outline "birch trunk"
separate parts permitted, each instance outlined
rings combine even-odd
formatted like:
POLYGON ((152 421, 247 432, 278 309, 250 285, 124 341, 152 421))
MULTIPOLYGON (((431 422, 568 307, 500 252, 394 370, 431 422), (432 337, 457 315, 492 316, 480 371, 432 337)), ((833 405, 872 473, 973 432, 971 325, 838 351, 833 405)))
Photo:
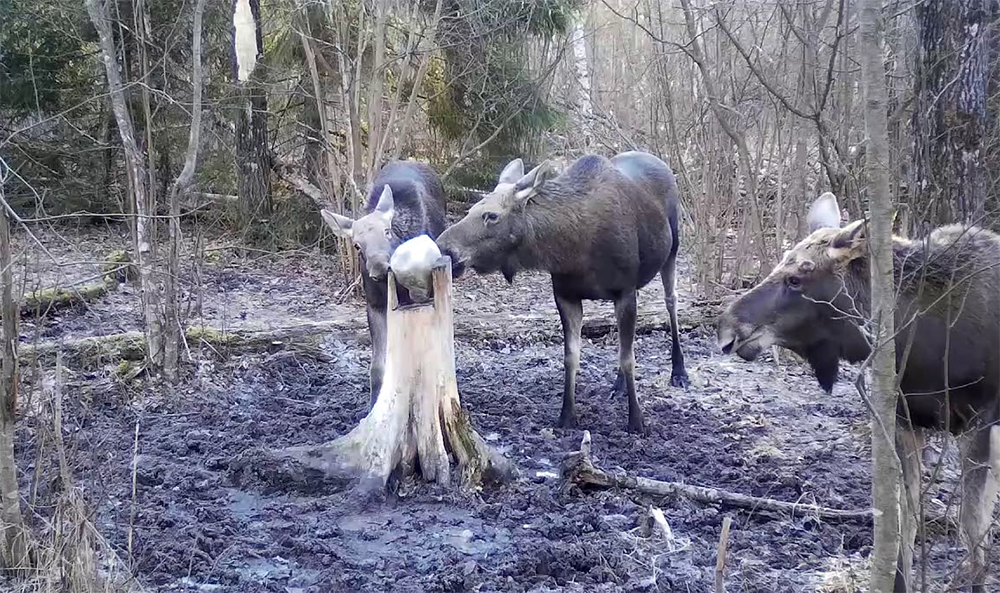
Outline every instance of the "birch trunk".
MULTIPOLYGON (((389 276, 387 353, 383 384, 373 409, 351 432, 331 442, 316 446, 292 447, 269 455, 278 468, 265 473, 286 483, 323 481, 341 485, 357 481, 366 490, 378 490, 385 487, 391 474, 411 474, 418 466, 424 480, 449 485, 452 476, 451 459, 455 460, 463 485, 473 486, 485 479, 503 480, 514 476, 513 466, 486 443, 474 429, 460 402, 455 371, 454 330, 451 297, 451 267, 449 259, 443 258, 433 269, 433 303, 399 308, 393 276, 389 276)), ((255 454, 247 458, 260 458, 255 454)))
POLYGON ((260 0, 234 0, 233 6, 232 51, 233 74, 236 81, 239 106, 236 116, 236 137, 235 164, 239 202, 240 221, 249 243, 264 245, 271 244, 271 234, 267 224, 272 212, 271 191, 271 161, 268 143, 267 98, 261 83, 261 60, 263 49, 260 0))
POLYGON ((870 225, 867 231, 871 254, 870 260, 873 343, 872 433, 874 530, 870 591, 874 593, 888 593, 894 590, 900 541, 900 471, 895 446, 896 408, 896 378, 894 332, 894 309, 895 303, 891 231, 892 227, 892 206, 890 188, 885 78, 882 47, 881 0, 860 0, 861 59, 865 100, 864 120, 868 138, 867 175, 869 182, 870 225))
POLYGON ((593 141, 593 108, 591 98, 591 82, 584 23, 579 19, 574 26, 572 33, 572 45, 577 86, 577 114, 580 119, 585 144, 584 149, 589 151, 593 141))

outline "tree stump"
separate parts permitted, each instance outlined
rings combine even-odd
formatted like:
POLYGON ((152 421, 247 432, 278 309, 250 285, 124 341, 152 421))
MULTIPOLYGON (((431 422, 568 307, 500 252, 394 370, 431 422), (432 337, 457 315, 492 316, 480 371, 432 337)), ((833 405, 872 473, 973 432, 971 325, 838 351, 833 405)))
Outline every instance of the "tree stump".
POLYGON ((461 406, 455 372, 453 311, 451 299, 451 258, 441 257, 432 269, 433 300, 428 303, 400 306, 394 276, 389 273, 386 362, 382 386, 375 404, 367 416, 348 434, 325 444, 293 447, 268 453, 249 462, 269 481, 344 484, 357 482, 365 489, 385 488, 390 475, 400 471, 404 475, 418 471, 427 481, 450 484, 453 457, 464 485, 473 487, 485 480, 501 481, 512 478, 516 471, 512 464, 487 445, 472 426, 468 415, 461 406), (268 467, 259 467, 262 460, 268 467))

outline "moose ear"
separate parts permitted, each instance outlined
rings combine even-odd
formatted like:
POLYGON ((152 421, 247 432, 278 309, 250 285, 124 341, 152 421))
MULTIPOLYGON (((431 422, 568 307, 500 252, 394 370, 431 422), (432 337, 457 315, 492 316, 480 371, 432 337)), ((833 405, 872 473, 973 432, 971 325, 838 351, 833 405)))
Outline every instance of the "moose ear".
POLYGON ((394 211, 394 201, 392 189, 389 185, 385 185, 374 210, 385 217, 391 219, 394 211))
POLYGON ((500 174, 498 183, 505 183, 512 184, 524 176, 524 166, 521 158, 516 158, 509 163, 500 174))
POLYGON ((834 253, 831 255, 836 259, 845 259, 852 260, 862 255, 867 250, 867 219, 863 219, 852 222, 838 232, 838 233, 831 241, 830 246, 834 253))
POLYGON ((519 179, 515 185, 515 201, 522 206, 527 202, 530 197, 534 195, 542 184, 553 176, 553 171, 548 161, 544 161, 529 172, 519 179))
POLYGON ((352 237, 352 231, 354 220, 337 214, 325 209, 321 209, 321 216, 326 223, 336 235, 342 238, 349 239, 352 237))
POLYGON ((816 199, 811 206, 807 215, 808 232, 811 233, 820 228, 840 228, 841 224, 841 211, 835 195, 830 192, 825 192, 816 199))

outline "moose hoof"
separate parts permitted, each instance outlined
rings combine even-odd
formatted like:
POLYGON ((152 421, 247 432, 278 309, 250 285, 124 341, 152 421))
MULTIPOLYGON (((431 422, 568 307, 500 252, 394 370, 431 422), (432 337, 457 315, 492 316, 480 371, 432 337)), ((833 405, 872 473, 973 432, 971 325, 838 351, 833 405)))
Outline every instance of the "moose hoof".
POLYGON ((670 384, 672 387, 686 388, 690 385, 689 379, 686 373, 676 373, 671 375, 670 384))
POLYGON ((631 433, 636 434, 643 436, 648 436, 650 431, 646 428, 642 419, 630 419, 628 423, 627 431, 631 433))
POLYGON ((578 424, 578 419, 575 413, 568 413, 564 411, 561 415, 557 424, 557 428, 570 429, 575 429, 578 424))

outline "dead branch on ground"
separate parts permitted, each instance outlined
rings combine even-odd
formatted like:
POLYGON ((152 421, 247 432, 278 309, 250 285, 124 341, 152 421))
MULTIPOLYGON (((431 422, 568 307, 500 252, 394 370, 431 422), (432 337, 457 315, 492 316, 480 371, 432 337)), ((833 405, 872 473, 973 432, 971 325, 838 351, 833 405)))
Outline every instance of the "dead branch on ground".
POLYGON ((817 505, 792 503, 729 492, 717 489, 674 482, 661 481, 627 474, 611 474, 595 466, 591 458, 591 437, 589 431, 585 431, 580 450, 567 455, 562 465, 562 476, 566 487, 575 486, 581 488, 618 488, 637 491, 651 496, 680 496, 703 503, 785 514, 811 515, 829 521, 872 520, 871 510, 845 510, 822 507, 817 505))

